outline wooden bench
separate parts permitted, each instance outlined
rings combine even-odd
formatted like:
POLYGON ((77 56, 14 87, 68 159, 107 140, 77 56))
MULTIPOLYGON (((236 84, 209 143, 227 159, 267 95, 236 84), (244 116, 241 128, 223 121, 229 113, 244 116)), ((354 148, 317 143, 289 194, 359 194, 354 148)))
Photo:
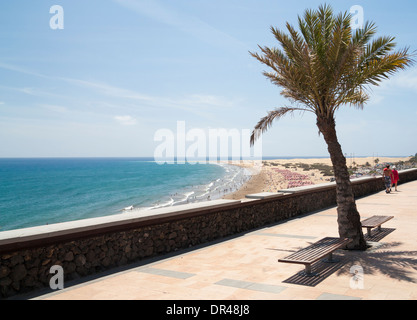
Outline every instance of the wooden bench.
POLYGON ((315 276, 316 274, 311 272, 311 264, 319 260, 328 257, 324 262, 336 262, 338 261, 333 259, 333 252, 340 248, 345 247, 348 243, 352 242, 352 239, 344 238, 340 238, 326 237, 313 244, 294 253, 282 259, 279 259, 278 262, 301 264, 305 265, 305 271, 301 274, 308 276, 315 276))
POLYGON ((395 217, 393 216, 380 216, 376 215, 361 221, 361 223, 363 228, 367 228, 367 234, 370 238, 371 234, 371 230, 374 228, 378 228, 378 231, 381 231, 381 225, 395 217))

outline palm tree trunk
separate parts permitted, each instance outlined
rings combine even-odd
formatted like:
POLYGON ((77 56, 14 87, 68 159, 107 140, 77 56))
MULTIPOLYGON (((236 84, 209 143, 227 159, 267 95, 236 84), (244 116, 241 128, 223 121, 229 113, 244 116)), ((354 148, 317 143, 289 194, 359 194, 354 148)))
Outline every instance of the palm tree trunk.
POLYGON ((334 171, 336 182, 336 193, 338 220, 339 235, 340 237, 353 239, 353 242, 349 244, 347 249, 366 250, 366 242, 364 238, 360 221, 360 216, 357 209, 346 163, 346 159, 343 154, 342 150, 337 138, 334 118, 329 119, 326 117, 317 116, 317 125, 327 144, 334 171))

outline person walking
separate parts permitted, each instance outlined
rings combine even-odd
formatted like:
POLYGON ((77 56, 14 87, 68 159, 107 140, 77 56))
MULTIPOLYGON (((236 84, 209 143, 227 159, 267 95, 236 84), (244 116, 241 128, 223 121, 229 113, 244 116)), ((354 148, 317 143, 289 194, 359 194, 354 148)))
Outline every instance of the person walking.
POLYGON ((385 166, 387 167, 383 169, 383 178, 385 183, 386 189, 385 193, 390 193, 391 189, 391 181, 392 169, 391 171, 390 166, 389 164, 385 166))
POLYGON ((397 171, 395 166, 393 166, 392 171, 392 182, 391 180, 392 186, 396 187, 395 188, 395 191, 399 191, 397 189, 397 184, 399 180, 399 175, 398 171, 397 171))

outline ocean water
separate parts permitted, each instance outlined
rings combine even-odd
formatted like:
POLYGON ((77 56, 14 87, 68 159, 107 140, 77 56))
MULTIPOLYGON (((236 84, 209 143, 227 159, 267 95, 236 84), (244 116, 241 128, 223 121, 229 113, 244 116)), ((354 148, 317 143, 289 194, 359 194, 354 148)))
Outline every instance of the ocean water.
POLYGON ((236 166, 221 164, 158 164, 150 158, 123 158, 119 159, 109 158, 59 158, 49 159, 0 159, 0 231, 16 229, 116 214, 127 214, 132 211, 123 209, 133 206, 133 210, 150 210, 161 207, 215 199, 242 186, 250 177, 249 172, 236 166))

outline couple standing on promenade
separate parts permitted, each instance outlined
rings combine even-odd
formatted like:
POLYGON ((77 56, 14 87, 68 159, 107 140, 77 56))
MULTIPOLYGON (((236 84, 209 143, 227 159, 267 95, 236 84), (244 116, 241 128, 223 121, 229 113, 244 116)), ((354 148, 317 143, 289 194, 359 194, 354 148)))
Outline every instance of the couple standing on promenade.
POLYGON ((393 166, 393 169, 390 169, 390 166, 389 163, 383 171, 383 175, 385 182, 386 189, 386 193, 390 193, 391 191, 392 186, 395 185, 395 191, 397 191, 397 185, 399 178, 399 176, 398 171, 397 171, 395 166, 393 166))

